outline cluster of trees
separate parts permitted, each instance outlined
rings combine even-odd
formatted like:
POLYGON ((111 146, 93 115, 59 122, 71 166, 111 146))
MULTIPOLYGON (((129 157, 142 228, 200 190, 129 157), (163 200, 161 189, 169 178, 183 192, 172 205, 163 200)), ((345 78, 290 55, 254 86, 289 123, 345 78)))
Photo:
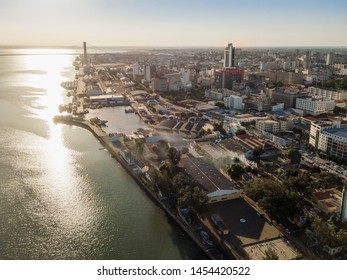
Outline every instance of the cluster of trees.
POLYGON ((167 161, 160 167, 159 171, 153 171, 151 175, 152 175, 154 183, 154 187, 156 192, 161 192, 164 196, 168 197, 173 205, 177 205, 184 208, 187 208, 195 212, 199 211, 202 205, 206 204, 207 200, 207 193, 199 188, 194 180, 180 172, 178 165, 181 158, 181 152, 176 149, 172 147, 168 149, 167 157, 167 161))
POLYGON ((228 165, 226 170, 230 177, 232 179, 236 181, 240 179, 245 172, 244 168, 239 164, 235 163, 234 163, 230 165, 228 165))
POLYGON ((187 208, 193 211, 198 211, 202 205, 206 204, 207 200, 207 193, 199 188, 197 186, 195 181, 189 177, 179 172, 173 179, 172 181, 174 192, 175 197, 177 205, 183 208, 187 208))
POLYGON ((299 164, 301 160, 301 154, 297 148, 291 147, 286 151, 285 156, 290 159, 292 165, 293 164, 299 164))
POLYGON ((211 125, 213 125, 213 131, 219 131, 222 135, 226 135, 226 132, 224 128, 223 127, 223 123, 221 122, 215 122, 211 125))
POLYGON ((298 216, 299 216, 301 212, 301 208, 299 207, 301 199, 299 195, 294 191, 285 189, 280 186, 278 182, 268 179, 263 179, 261 180, 257 179, 246 183, 245 190, 246 195, 258 202, 260 207, 264 209, 270 216, 271 218, 275 219, 280 222, 285 222, 288 218, 293 219, 298 216))
POLYGON ((333 216, 327 221, 325 221, 320 218, 316 218, 311 225, 311 230, 314 234, 320 244, 326 244, 332 247, 341 246, 347 246, 347 232, 346 225, 341 224, 337 216, 333 216))
POLYGON ((313 191, 313 190, 322 188, 325 189, 341 187, 343 183, 343 179, 339 176, 333 173, 327 172, 321 172, 319 167, 311 168, 311 172, 301 171, 294 169, 280 170, 279 178, 282 180, 283 184, 286 188, 299 194, 303 197, 310 195, 313 191))
POLYGON ((337 90, 347 90, 347 76, 346 76, 342 79, 338 79, 330 80, 325 82, 324 86, 330 88, 337 90))

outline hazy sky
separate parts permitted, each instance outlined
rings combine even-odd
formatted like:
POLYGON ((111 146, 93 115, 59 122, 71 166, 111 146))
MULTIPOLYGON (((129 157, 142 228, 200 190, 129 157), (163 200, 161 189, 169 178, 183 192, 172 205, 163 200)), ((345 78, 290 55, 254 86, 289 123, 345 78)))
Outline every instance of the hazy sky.
POLYGON ((48 45, 73 46, 85 41, 95 46, 223 46, 230 42, 237 46, 347 46, 347 0, 203 0, 0 0, 0 32, 1 36, 0 45, 48 45))

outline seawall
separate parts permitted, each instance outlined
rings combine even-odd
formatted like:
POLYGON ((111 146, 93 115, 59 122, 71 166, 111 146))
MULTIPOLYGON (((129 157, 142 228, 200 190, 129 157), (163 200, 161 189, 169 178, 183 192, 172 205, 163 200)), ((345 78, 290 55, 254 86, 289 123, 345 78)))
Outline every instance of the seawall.
POLYGON ((89 130, 109 152, 121 165, 136 182, 146 193, 152 200, 155 203, 163 209, 168 216, 173 219, 176 223, 196 244, 205 254, 209 259, 215 259, 215 257, 208 251, 206 249, 200 241, 190 229, 182 222, 179 219, 156 195, 153 191, 152 191, 146 186, 144 184, 140 178, 128 165, 123 158, 119 155, 120 149, 114 146, 109 136, 99 127, 92 125, 89 121, 73 119, 58 116, 54 118, 54 122, 64 124, 73 125, 89 130))

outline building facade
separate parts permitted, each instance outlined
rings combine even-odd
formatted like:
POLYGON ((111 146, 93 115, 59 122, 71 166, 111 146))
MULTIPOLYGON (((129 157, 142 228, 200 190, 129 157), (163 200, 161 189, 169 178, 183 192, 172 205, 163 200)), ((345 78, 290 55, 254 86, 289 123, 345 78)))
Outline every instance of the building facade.
POLYGON ((230 97, 225 98, 226 104, 227 107, 233 109, 242 110, 243 107, 242 102, 242 97, 238 96, 231 95, 230 97))
POLYGON ((343 100, 347 99, 347 91, 335 91, 324 89, 313 87, 309 87, 309 92, 311 96, 318 96, 324 98, 335 100, 343 100))
POLYGON ((334 156, 340 158, 347 159, 347 126, 341 126, 341 120, 335 121, 327 121, 315 122, 311 123, 310 132, 309 144, 330 156, 334 156))
POLYGON ((310 114, 315 116, 326 113, 332 113, 334 108, 335 108, 335 101, 333 100, 329 100, 321 98, 297 98, 296 101, 296 108, 304 111, 304 113, 310 114))
POLYGON ((224 53, 224 68, 230 67, 234 67, 235 65, 235 49, 232 44, 233 43, 229 43, 227 47, 225 48, 224 53))

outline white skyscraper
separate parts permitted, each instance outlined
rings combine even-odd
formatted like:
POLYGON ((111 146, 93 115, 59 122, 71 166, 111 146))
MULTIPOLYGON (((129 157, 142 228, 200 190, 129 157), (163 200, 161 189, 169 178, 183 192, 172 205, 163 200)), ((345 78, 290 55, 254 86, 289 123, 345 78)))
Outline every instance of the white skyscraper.
POLYGON ((227 47, 225 48, 224 53, 224 68, 230 67, 234 67, 235 65, 235 49, 232 44, 233 43, 229 43, 227 47))

